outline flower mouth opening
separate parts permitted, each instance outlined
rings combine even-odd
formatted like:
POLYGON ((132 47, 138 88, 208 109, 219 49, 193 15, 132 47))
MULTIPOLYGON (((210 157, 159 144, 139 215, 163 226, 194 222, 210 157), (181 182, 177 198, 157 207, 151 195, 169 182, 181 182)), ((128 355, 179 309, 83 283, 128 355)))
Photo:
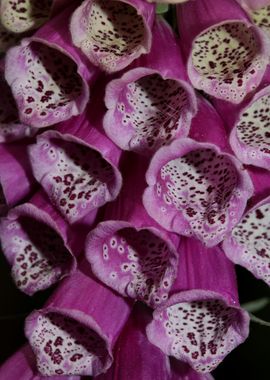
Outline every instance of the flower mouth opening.
POLYGON ((37 366, 40 373, 45 376, 70 375, 96 375, 100 373, 110 357, 107 349, 105 340, 100 335, 90 328, 75 319, 69 317, 58 312, 38 312, 39 316, 36 320, 30 339, 31 345, 37 357, 37 366))
POLYGON ((84 32, 79 43, 81 48, 93 63, 99 66, 106 71, 114 71, 127 66, 126 59, 129 63, 147 49, 146 27, 142 16, 138 14, 136 8, 125 2, 122 1, 92 0, 83 16, 82 14, 84 32))
POLYGON ((116 119, 120 119, 122 127, 130 138, 126 143, 128 149, 139 152, 152 152, 162 146, 169 143, 175 137, 182 137, 187 135, 192 111, 188 92, 177 80, 169 79, 163 79, 161 75, 156 73, 142 77, 137 80, 126 85, 121 92, 116 107, 114 117, 116 119))
POLYGON ((200 77, 198 80, 199 84, 203 90, 211 95, 227 100, 238 103, 245 97, 246 93, 256 88, 257 84, 255 79, 258 71, 262 69, 262 47, 254 29, 250 26, 243 22, 235 22, 223 23, 213 27, 199 35, 194 41, 192 51, 192 65, 194 69, 200 77))
POLYGON ((27 124, 39 127, 45 127, 67 119, 74 114, 74 109, 79 108, 79 104, 83 89, 83 80, 77 72, 77 64, 68 56, 55 48, 46 45, 40 42, 32 41, 28 45, 21 47, 20 55, 24 62, 23 73, 20 67, 20 74, 12 84, 12 90, 20 111, 20 118, 27 124))
MULTIPOLYGON (((131 227, 117 229, 114 233, 107 235, 100 243, 99 263, 96 257, 93 257, 92 266, 94 271, 99 278, 114 289, 118 291, 123 295, 140 300, 152 307, 155 307, 167 300, 168 294, 176 275, 177 258, 173 248, 168 243, 148 229, 137 230, 131 227), (102 278, 98 275, 102 272, 102 278)), ((89 252, 89 256, 92 254, 93 248, 89 252)))
POLYGON ((7 0, 2 0, 1 5, 1 21, 4 27, 8 30, 14 33, 22 33, 37 28, 46 22, 50 18, 53 0, 17 0, 13 1, 7 0))
POLYGON ((248 108, 246 108, 240 117, 240 119, 236 126, 236 130, 237 136, 240 142, 249 147, 254 148, 263 154, 270 155, 270 118, 269 114, 270 108, 270 95, 266 95, 261 97, 250 105, 248 108))
POLYGON ((238 326, 242 319, 240 312, 235 308, 227 306, 223 301, 213 299, 211 300, 195 301, 178 303, 167 308, 166 313, 167 316, 164 325, 167 337, 171 342, 171 355, 178 359, 183 360, 190 363, 195 370, 199 372, 211 372, 223 359, 239 342, 238 332, 239 330, 238 326))
POLYGON ((37 291, 46 289, 66 275, 70 273, 73 265, 73 259, 70 251, 66 248, 62 239, 54 229, 43 222, 37 220, 29 216, 20 216, 16 222, 17 226, 14 230, 11 237, 11 248, 15 256, 12 268, 12 275, 17 286, 24 292, 31 295, 37 291))
POLYGON ((253 22, 259 27, 263 29, 267 32, 270 33, 270 6, 266 6, 268 7, 264 7, 254 10, 250 11, 250 15, 252 19, 253 22))
MULTIPOLYGON (((270 233, 269 235, 270 227, 270 204, 267 203, 255 208, 246 214, 240 223, 232 230, 232 236, 237 244, 242 248, 240 258, 239 255, 239 250, 235 257, 236 257, 237 262, 246 267, 259 278, 263 279, 266 283, 270 285, 270 233)), ((230 257, 229 250, 237 251, 235 248, 229 247, 226 244, 225 249, 230 257)))
POLYGON ((41 142, 41 146, 37 145, 34 160, 38 159, 40 164, 37 169, 40 173, 43 172, 41 177, 42 185, 47 193, 64 217, 70 222, 74 222, 83 217, 88 213, 110 201, 116 196, 118 179, 116 171, 110 163, 104 159, 98 151, 88 146, 72 141, 67 141, 60 138, 51 137, 41 142))
POLYGON ((229 216, 228 211, 231 199, 234 194, 234 190, 238 183, 238 177, 237 172, 232 162, 228 156, 219 154, 212 149, 206 148, 193 150, 181 157, 170 161, 161 168, 156 188, 157 196, 161 198, 166 205, 180 211, 185 219, 189 224, 191 230, 189 234, 194 233, 201 239, 205 241, 215 239, 216 236, 223 236, 226 231, 229 216))

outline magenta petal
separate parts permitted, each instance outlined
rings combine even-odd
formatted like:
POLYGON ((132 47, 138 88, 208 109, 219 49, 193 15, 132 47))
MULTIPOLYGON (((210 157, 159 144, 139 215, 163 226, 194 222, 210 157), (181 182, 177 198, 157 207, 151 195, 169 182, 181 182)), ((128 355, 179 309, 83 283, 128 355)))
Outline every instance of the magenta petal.
POLYGON ((68 229, 63 221, 46 201, 43 197, 38 194, 32 200, 32 202, 21 205, 9 211, 7 217, 1 219, 0 230, 0 236, 3 253, 12 267, 12 276, 18 288, 28 295, 32 295, 36 292, 47 288, 64 277, 73 272, 76 268, 76 260, 71 252, 67 242, 68 238, 68 229))
POLYGON ((104 128, 108 136, 122 149, 135 151, 140 154, 147 155, 151 154, 162 145, 169 143, 172 139, 187 136, 192 118, 196 112, 197 106, 194 91, 186 81, 186 73, 181 57, 181 53, 171 29, 162 19, 158 19, 154 25, 153 32, 153 43, 150 53, 136 61, 133 68, 127 72, 119 79, 115 79, 107 85, 105 100, 108 111, 104 119, 104 128))
POLYGON ((112 363, 112 349, 131 311, 131 307, 127 302, 93 279, 88 271, 87 264, 83 263, 83 271, 78 271, 71 277, 63 281, 42 310, 35 311, 26 319, 25 332, 36 356, 38 370, 43 376, 62 375, 91 375, 95 376, 106 371, 112 363))
POLYGON ((155 7, 142 0, 120 0, 109 2, 106 0, 85 0, 75 11, 72 16, 70 28, 73 42, 75 46, 79 47, 82 51, 93 64, 108 72, 113 72, 118 71, 124 68, 141 55, 149 52, 151 45, 151 29, 155 13, 155 7))
POLYGON ((48 131, 42 134, 37 137, 37 143, 31 146, 29 150, 34 176, 44 189, 53 203, 59 210, 68 222, 73 223, 84 217, 90 212, 110 201, 116 198, 120 190, 122 183, 121 175, 118 169, 106 157, 110 157, 115 153, 113 160, 117 161, 120 155, 118 149, 112 148, 112 143, 105 137, 90 127, 88 123, 83 120, 85 123, 76 125, 75 120, 73 130, 68 128, 69 134, 62 134, 56 131, 48 131), (72 136, 74 128, 84 134, 83 138, 72 136))
POLYGON ((7 206, 12 207, 32 193, 36 185, 36 182, 32 174, 31 167, 29 160, 27 151, 28 145, 26 141, 22 141, 21 143, 5 144, 0 144, 0 185, 2 192, 4 202, 7 206))
POLYGON ((171 356, 170 360, 172 375, 170 379, 171 380, 214 380, 210 373, 200 373, 194 370, 190 366, 183 362, 181 362, 176 359, 172 357, 171 356))
POLYGON ((189 364, 197 371, 202 373, 212 371, 224 358, 230 352, 247 338, 249 330, 249 316, 247 312, 239 307, 237 294, 236 279, 233 266, 218 247, 206 248, 199 241, 188 238, 183 238, 180 245, 180 255, 178 279, 174 287, 176 292, 166 303, 155 310, 153 314, 153 320, 146 329, 149 340, 160 348, 163 352, 189 364))
POLYGON ((108 372, 96 378, 96 380, 165 380, 172 380, 169 362, 169 358, 165 355, 155 346, 150 343, 147 338, 145 332, 146 325, 151 321, 151 313, 142 305, 137 303, 133 309, 130 317, 115 347, 114 362, 108 372))
MULTIPOLYGON (((37 373, 35 362, 35 356, 30 346, 29 345, 25 345, 8 359, 0 368, 0 378, 4 380, 16 380, 14 379, 23 380, 45 380, 49 378, 41 376, 37 373)), ((74 376, 66 376, 62 377, 56 376, 52 376, 49 380, 80 380, 80 377, 74 376)))
POLYGON ((240 219, 244 211, 248 199, 253 194, 253 187, 249 176, 238 161, 232 156, 219 150, 215 145, 207 143, 200 143, 188 138, 174 141, 171 145, 162 148, 154 155, 146 175, 148 186, 144 194, 143 201, 146 208, 151 217, 169 231, 188 236, 194 235, 208 246, 213 246, 222 241, 226 233, 232 229, 240 219))
POLYGON ((214 97, 236 103, 240 103, 248 93, 254 90, 260 83, 268 64, 270 52, 270 42, 264 32, 250 22, 248 16, 234 0, 202 0, 198 1, 191 1, 179 6, 178 19, 179 30, 184 48, 188 59, 188 71, 189 77, 194 87, 201 90, 214 97))
POLYGON ((71 44, 69 37, 68 25, 67 21, 74 7, 71 7, 48 23, 36 33, 33 37, 23 40, 19 46, 14 47, 9 50, 6 56, 5 76, 7 81, 10 86, 18 107, 20 120, 24 123, 38 128, 45 127, 70 118, 83 112, 89 99, 89 81, 95 77, 97 71, 89 64, 86 65, 83 59, 77 51, 71 44))
POLYGON ((253 207, 244 215, 242 219, 225 239, 223 243, 223 249, 228 258, 236 264, 241 265, 251 272, 256 277, 263 280, 270 286, 270 239, 269 235, 270 217, 270 198, 269 196, 257 204, 253 207))

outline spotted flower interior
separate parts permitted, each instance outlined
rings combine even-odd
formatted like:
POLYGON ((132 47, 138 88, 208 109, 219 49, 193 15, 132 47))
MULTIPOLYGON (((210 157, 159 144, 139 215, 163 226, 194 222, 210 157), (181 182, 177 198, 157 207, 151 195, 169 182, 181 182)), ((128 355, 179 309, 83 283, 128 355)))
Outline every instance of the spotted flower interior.
POLYGON ((78 9, 71 25, 71 30, 73 41, 77 47, 78 45, 89 59, 95 64, 101 67, 103 70, 112 72, 126 67, 127 65, 141 54, 146 51, 147 46, 145 25, 142 16, 138 14, 136 9, 126 2, 121 1, 93 0, 87 2, 78 9))
POLYGON ((269 34, 270 36, 270 6, 266 6, 252 11, 251 10, 250 15, 254 23, 258 26, 265 30, 265 32, 269 34))
POLYGON ((19 60, 20 64, 16 73, 14 67, 8 67, 7 74, 7 79, 11 87, 20 112, 20 119, 27 124, 38 127, 45 127, 67 119, 79 113, 79 104, 83 89, 82 79, 77 72, 77 66, 73 60, 65 54, 55 48, 51 47, 39 42, 31 42, 25 46, 21 46, 11 49, 9 59, 15 62, 7 61, 7 64, 17 66, 19 60))
POLYGON ((35 323, 33 331, 30 338, 31 345, 37 356, 37 366, 40 373, 45 376, 68 375, 83 375, 96 374, 97 370, 103 367, 105 361, 107 360, 108 354, 105 341, 92 329, 74 319, 56 312, 49 312, 45 314, 40 313, 35 323))
POLYGON ((7 257, 13 257, 12 275, 17 286, 24 292, 31 295, 37 291, 45 289, 52 285, 70 272, 73 263, 70 251, 66 248, 62 239, 56 231, 48 225, 29 216, 20 216, 16 222, 12 222, 3 230, 1 238, 4 251, 7 257), (8 244, 5 243, 8 239, 8 244))
POLYGON ((233 210, 237 205, 232 205, 232 200, 238 181, 238 176, 235 168, 228 156, 222 155, 217 153, 211 149, 196 149, 187 154, 182 157, 170 161, 161 168, 160 173, 156 187, 156 192, 164 207, 171 208, 181 212, 189 226, 189 230, 188 234, 194 234, 205 242, 210 244, 211 240, 217 239, 221 241, 225 234, 228 227, 229 221, 235 214, 233 210))
POLYGON ((184 302, 178 303, 167 308, 163 315, 163 325, 166 332, 166 337, 170 343, 170 354, 176 358, 190 363, 194 369, 200 372, 209 372, 215 368, 222 360, 226 354, 230 352, 237 344, 238 324, 240 317, 237 310, 227 306, 223 301, 211 299, 211 300, 184 302))
POLYGON ((270 205, 269 200, 266 204, 259 205, 245 215, 241 222, 233 229, 232 234, 233 243, 228 240, 228 239, 224 241, 223 247, 228 257, 236 263, 242 265, 252 272, 257 277, 265 281, 270 286, 270 205))
POLYGON ((115 170, 110 163, 105 160, 99 152, 89 146, 59 138, 49 138, 41 141, 32 149, 32 163, 35 176, 40 182, 52 201, 63 215, 70 222, 74 222, 83 217, 91 211, 101 206, 115 197, 117 192, 116 185, 118 179, 115 170))
POLYGON ((2 23, 6 29, 14 33, 22 33, 29 30, 37 28, 43 24, 49 19, 53 2, 53 0, 1 0, 1 14, 0 18, 2 23))
POLYGON ((107 122, 105 122, 105 128, 107 133, 117 144, 125 149, 135 151, 141 154, 149 154, 156 150, 161 146, 166 144, 176 137, 180 137, 187 136, 190 122, 191 108, 189 96, 186 90, 178 81, 171 79, 163 79, 159 74, 155 74, 147 75, 125 85, 122 90, 115 105, 114 114, 109 113, 107 122), (112 116, 114 121, 112 124, 112 116))
POLYGON ((0 55, 6 52, 6 50, 10 47, 14 45, 19 41, 20 37, 20 36, 10 32, 1 24, 1 20, 0 22, 0 55))
MULTIPOLYGON (((97 246, 94 244, 87 245, 88 257, 92 265, 93 270, 98 277, 104 282, 122 295, 141 300, 150 306, 154 307, 163 302, 168 298, 168 294, 176 274, 176 266, 177 260, 172 247, 150 230, 144 229, 138 231, 130 227, 117 229, 119 230, 100 238, 99 228, 93 233, 94 240, 98 239, 97 246)), ((106 229, 105 222, 103 228, 106 229)))
POLYGON ((269 114, 270 108, 270 95, 266 94, 253 102, 244 111, 240 116, 238 123, 236 125, 236 133, 233 133, 231 137, 231 144, 234 151, 240 160, 247 164, 251 164, 263 167, 269 170, 270 166, 270 118, 269 114))
POLYGON ((221 98, 236 103, 240 103, 247 93, 255 89, 257 85, 256 78, 257 73, 261 68, 262 60, 261 51, 261 47, 253 28, 242 22, 230 22, 215 26, 204 32, 197 37, 194 42, 192 52, 192 61, 193 67, 199 76, 198 80, 200 84, 200 88, 214 97, 221 98))

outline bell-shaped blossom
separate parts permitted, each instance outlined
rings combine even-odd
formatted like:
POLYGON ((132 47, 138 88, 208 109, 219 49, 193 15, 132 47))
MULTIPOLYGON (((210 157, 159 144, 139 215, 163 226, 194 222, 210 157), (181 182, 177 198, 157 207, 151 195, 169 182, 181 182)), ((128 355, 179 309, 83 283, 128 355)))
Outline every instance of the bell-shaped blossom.
POLYGON ((103 282, 122 295, 143 301, 151 307, 155 307, 167 299, 169 291, 176 276, 177 264, 177 257, 175 246, 179 243, 179 238, 162 230, 147 214, 142 203, 142 193, 145 187, 144 176, 147 164, 143 158, 139 158, 133 153, 127 153, 123 157, 122 171, 124 178, 124 185, 120 196, 114 203, 107 205, 104 217, 105 221, 98 224, 96 228, 89 233, 86 242, 86 256, 92 267, 94 274, 103 282))
POLYGON ((268 0, 237 0, 240 5, 246 10, 254 24, 263 29, 270 38, 270 1, 268 0))
MULTIPOLYGON (((39 375, 37 369, 36 370, 35 356, 30 346, 26 344, 3 363, 0 368, 0 378, 4 380, 16 380, 14 379, 23 380, 45 380, 49 378, 39 375)), ((51 376, 49 380, 80 380, 80 376, 56 376, 51 376)))
MULTIPOLYGON (((12 276, 17 287, 26 294, 31 295, 38 291, 46 289, 57 281, 73 272, 76 268, 76 262, 74 254, 79 255, 81 246, 76 244, 73 235, 67 224, 51 205, 47 198, 46 194, 39 192, 27 203, 18 206, 10 210, 7 216, 1 219, 0 228, 0 239, 3 252, 12 268, 12 276)), ((80 241, 82 238, 77 230, 76 242, 80 241)))
POLYGON ((151 30, 155 14, 155 6, 143 0, 117 0, 113 1, 101 0, 84 0, 72 15, 70 27, 72 38, 74 45, 81 49, 90 61, 104 71, 111 72, 119 71, 127 66, 142 54, 147 54, 151 48, 152 36, 151 30))
POLYGON ((119 193, 122 185, 122 177, 117 167, 119 163, 121 151, 102 131, 102 119, 100 115, 100 109, 102 115, 102 104, 99 97, 95 92, 96 101, 89 103, 89 110, 80 116, 59 124, 56 131, 48 131, 38 136, 36 144, 32 145, 29 150, 31 163, 34 176, 44 189, 53 203, 69 223, 75 223, 92 211, 115 199, 119 193))
POLYGON ((6 144, 0 144, 0 181, 1 203, 9 207, 13 207, 28 196, 34 191, 37 184, 33 176, 27 150, 30 141, 24 140, 18 143, 6 144))
POLYGON ((106 90, 105 101, 108 111, 104 119, 104 128, 107 134, 117 145, 126 150, 131 150, 144 155, 150 155, 161 146, 167 144, 175 138, 184 137, 188 135, 191 120, 197 110, 197 104, 194 91, 187 81, 186 71, 181 56, 181 52, 177 40, 168 24, 161 18, 156 20, 153 29, 153 41, 150 53, 134 62, 131 69, 124 73, 122 77, 114 80, 109 83, 106 90))
POLYGON ((19 45, 9 49, 5 61, 5 76, 8 83, 9 84, 18 108, 19 118, 24 124, 39 128, 49 126, 68 119, 73 116, 81 114, 84 110, 89 99, 89 83, 95 79, 97 72, 95 68, 85 61, 78 51, 71 43, 68 27, 68 19, 74 7, 74 4, 59 15, 51 20, 36 33, 33 37, 23 39, 19 45))
POLYGON ((144 194, 143 202, 149 214, 153 218, 167 230, 187 236, 195 236, 210 247, 215 245, 222 241, 226 233, 234 227, 240 219, 246 206, 247 201, 253 193, 253 188, 251 180, 247 172, 235 157, 227 153, 226 134, 222 121, 212 106, 201 99, 198 113, 193 120, 190 134, 190 138, 176 140, 168 146, 160 148, 153 157, 146 175, 148 186, 144 194))
POLYGON ((44 376, 66 375, 85 375, 96 376, 106 371, 112 363, 112 349, 131 312, 131 305, 121 297, 92 278, 89 264, 84 262, 76 273, 63 281, 41 310, 34 311, 27 317, 25 325, 25 333, 35 354, 39 373, 44 376))
POLYGON ((257 88, 265 72, 270 57, 270 41, 262 30, 253 24, 245 12, 235 0, 197 0, 188 2, 178 6, 178 22, 182 45, 188 60, 188 71, 189 77, 194 87, 201 90, 214 97, 236 103, 240 103, 248 93, 257 88))
POLYGON ((233 264, 228 260, 219 247, 207 248, 198 240, 182 237, 179 249, 179 266, 178 277, 174 285, 172 295, 165 304, 156 309, 153 314, 153 319, 147 328, 147 334, 150 341, 161 349, 164 353, 189 364, 198 372, 205 373, 212 371, 223 359, 230 352, 247 338, 249 330, 249 314, 239 306, 235 273, 233 264))

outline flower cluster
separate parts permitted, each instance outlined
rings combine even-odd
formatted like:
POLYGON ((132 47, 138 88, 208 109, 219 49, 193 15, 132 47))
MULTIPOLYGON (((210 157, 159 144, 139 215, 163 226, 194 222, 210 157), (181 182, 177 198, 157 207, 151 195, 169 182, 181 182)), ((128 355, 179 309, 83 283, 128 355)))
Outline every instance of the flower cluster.
POLYGON ((0 196, 0 237, 2 250, 11 267, 11 274, 17 287, 29 296, 59 283, 42 309, 33 311, 25 320, 25 334, 29 342, 3 364, 0 370, 0 379, 54 379, 78 380, 83 376, 92 376, 98 380, 185 380, 211 380, 211 373, 229 353, 247 338, 249 331, 249 315, 239 304, 234 264, 239 264, 270 285, 270 184, 269 180, 270 160, 270 0, 180 0, 176 1, 130 0, 0 0, 0 196), (171 7, 177 19, 177 31, 162 17, 156 14, 156 3, 179 3, 171 7))

